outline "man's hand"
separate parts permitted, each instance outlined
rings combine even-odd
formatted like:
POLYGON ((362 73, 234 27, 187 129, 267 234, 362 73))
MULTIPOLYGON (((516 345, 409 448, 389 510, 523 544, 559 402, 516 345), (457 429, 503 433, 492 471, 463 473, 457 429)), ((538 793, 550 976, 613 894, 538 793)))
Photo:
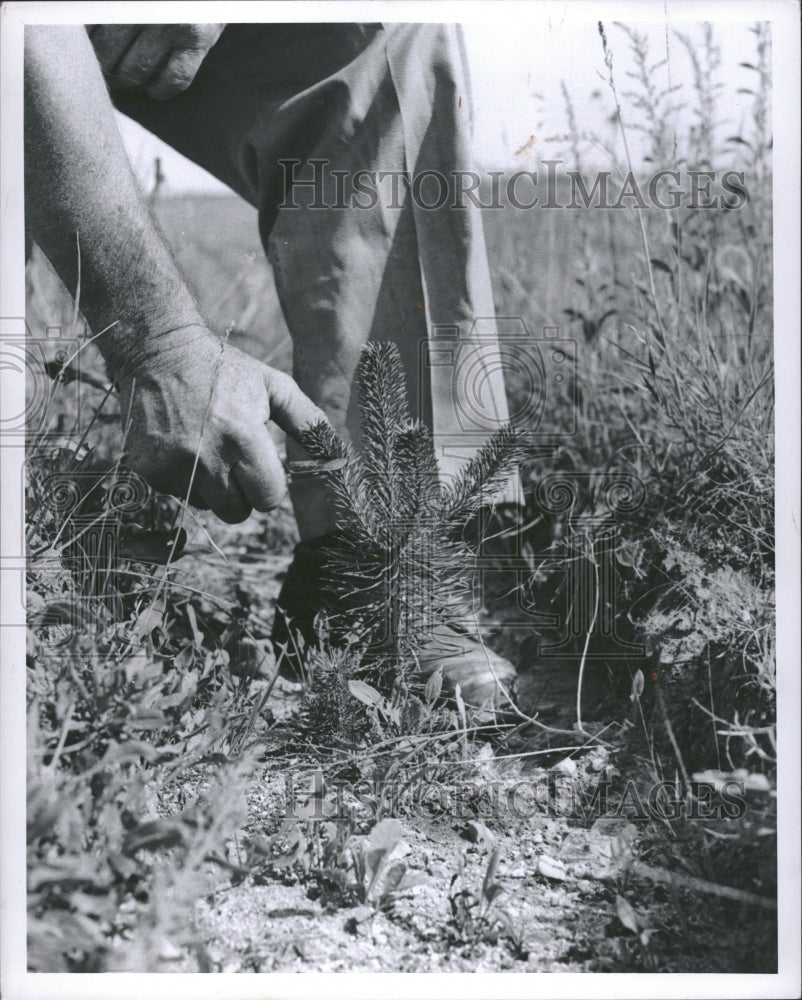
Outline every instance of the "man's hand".
POLYGON ((225 24, 182 24, 126 25, 107 24, 86 26, 103 73, 112 89, 143 89, 152 98, 161 100, 174 96, 189 87, 206 55, 222 33, 225 24))
MULTIPOLYGON (((84 27, 40 25, 25 32, 25 222, 30 237, 38 243, 77 302, 120 389, 129 461, 156 489, 182 496, 232 522, 244 520, 253 508, 268 510, 279 502, 285 491, 283 471, 266 425, 269 419, 296 438, 301 431, 326 417, 287 376, 270 369, 220 341, 204 326, 190 291, 148 213, 121 143, 101 68, 84 27)), ((195 67, 220 30, 217 24, 201 45, 196 36, 192 49, 195 67)), ((165 57, 188 49, 178 35, 170 35, 165 57)), ((97 45, 104 44, 117 28, 100 25, 97 45)), ((128 26, 134 34, 130 54, 147 28, 128 26)), ((163 80, 167 61, 155 79, 163 80)), ((171 33, 171 26, 152 30, 171 33)))
POLYGON ((196 506, 209 509, 231 524, 247 519, 253 508, 266 512, 279 504, 286 489, 283 469, 267 427, 268 419, 297 440, 301 431, 326 418, 287 375, 270 368, 221 341, 203 327, 186 327, 160 338, 157 352, 119 377, 122 420, 127 426, 126 449, 130 465, 159 491, 185 497, 196 506))

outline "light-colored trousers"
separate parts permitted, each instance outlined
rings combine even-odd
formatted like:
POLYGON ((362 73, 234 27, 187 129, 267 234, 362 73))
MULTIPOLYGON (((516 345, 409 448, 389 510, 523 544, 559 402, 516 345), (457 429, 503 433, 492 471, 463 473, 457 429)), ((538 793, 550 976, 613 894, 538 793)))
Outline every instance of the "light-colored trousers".
MULTIPOLYGON (((435 24, 354 24, 252 25, 228 25, 187 91, 163 102, 135 93, 114 95, 118 108, 233 188, 258 208, 260 231, 293 343, 293 374, 300 387, 324 410, 337 428, 360 440, 353 379, 361 348, 370 339, 396 342, 406 371, 411 408, 433 430, 441 474, 448 480, 508 413, 494 320, 494 307, 480 211, 459 189, 469 186, 471 105, 464 48, 459 26, 435 24)), ((328 530, 308 484, 296 484, 293 499, 303 538, 328 530)), ((506 499, 518 499, 513 484, 506 499)))

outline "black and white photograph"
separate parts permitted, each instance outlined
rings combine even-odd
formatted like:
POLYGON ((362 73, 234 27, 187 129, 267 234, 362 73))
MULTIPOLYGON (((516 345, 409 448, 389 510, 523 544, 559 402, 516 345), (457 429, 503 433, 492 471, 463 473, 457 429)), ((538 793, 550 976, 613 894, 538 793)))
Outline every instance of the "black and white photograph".
POLYGON ((299 2, 288 3, 6 3, 0 12, 2 94, 0 327, 2 903, 0 971, 7 1000, 71 997, 530 996, 792 997, 800 995, 799 6, 792 2, 299 2))

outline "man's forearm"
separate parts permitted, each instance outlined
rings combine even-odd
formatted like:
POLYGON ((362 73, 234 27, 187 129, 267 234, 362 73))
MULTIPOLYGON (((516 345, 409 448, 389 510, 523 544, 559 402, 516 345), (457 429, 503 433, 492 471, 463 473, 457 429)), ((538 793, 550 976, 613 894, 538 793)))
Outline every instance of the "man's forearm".
POLYGON ((79 306, 95 335, 109 328, 97 342, 114 375, 133 366, 138 358, 166 348, 169 339, 157 347, 165 332, 201 322, 185 282, 155 226, 139 190, 120 139, 111 103, 92 47, 83 27, 27 27, 25 53, 25 193, 26 229, 51 262, 71 294, 79 298, 79 306))

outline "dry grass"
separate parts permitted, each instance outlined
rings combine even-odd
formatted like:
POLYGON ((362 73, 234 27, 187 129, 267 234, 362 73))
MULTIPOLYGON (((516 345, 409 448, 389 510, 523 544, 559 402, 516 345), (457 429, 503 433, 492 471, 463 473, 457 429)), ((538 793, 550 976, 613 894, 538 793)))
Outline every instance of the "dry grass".
MULTIPOLYGON (((485 220, 498 313, 523 317, 532 329, 558 324, 576 340, 576 409, 550 398, 542 421, 574 433, 531 460, 521 553, 533 568, 522 588, 541 610, 557 611, 569 629, 579 613, 565 578, 569 559, 598 571, 604 539, 597 520, 607 476, 625 473, 642 483, 646 501, 617 524, 615 625, 621 638, 646 645, 646 659, 628 660, 576 634, 578 732, 524 717, 508 739, 508 757, 610 743, 626 776, 644 785, 676 774, 685 798, 694 772, 742 770, 758 791, 774 782, 773 417, 768 38, 756 28, 752 120, 723 147, 716 146, 718 54, 712 33, 695 59, 696 89, 680 96, 695 107, 691 132, 677 133, 677 95, 654 87, 644 40, 627 29, 607 45, 630 44, 643 71, 624 94, 612 77, 609 98, 628 127, 646 130, 655 165, 745 169, 750 198, 738 212, 487 212, 485 220), (616 698, 581 720, 581 678, 588 652, 609 676, 616 698), (535 487, 548 475, 573 476, 579 492, 570 516, 545 510, 535 487)), ((443 710, 429 728, 388 726, 375 711, 370 720, 371 745, 344 749, 342 726, 322 736, 306 729, 319 691, 290 719, 267 642, 275 577, 295 538, 290 511, 231 530, 155 496, 130 511, 116 509, 110 495, 123 447, 116 403, 91 345, 81 352, 81 371, 96 382, 54 383, 47 429, 62 428, 62 439, 32 436, 29 469, 29 836, 30 967, 46 970, 162 969, 167 940, 209 966, 205 946, 187 915, 221 878, 270 877, 292 865, 344 890, 339 906, 369 899, 368 874, 353 860, 358 824, 329 840, 311 827, 283 846, 265 817, 247 813, 258 758, 282 767, 292 760, 388 779, 424 763, 483 775, 474 737, 459 710, 443 710), (71 508, 55 509, 46 489, 54 473, 78 491, 71 508), (101 526, 126 541, 117 555, 103 555, 87 538, 101 526), (280 563, 247 577, 248 559, 264 560, 267 549, 280 563), (188 531, 165 556, 168 533, 179 521, 188 531), (81 388, 81 434, 69 436, 81 388), (238 842, 244 827, 253 836, 249 849, 238 842)), ((155 211, 213 326, 270 363, 287 368, 288 344, 251 210, 230 199, 188 197, 157 202, 155 211)), ((682 819, 650 826, 645 848, 677 870, 703 856, 702 877, 771 893, 773 808, 762 799, 744 823, 710 832, 682 819)), ((43 260, 29 267, 29 324, 35 332, 56 324, 78 338, 84 333, 43 260)), ((607 138, 579 133, 567 96, 568 151, 579 169, 588 143, 604 147, 607 138)), ((330 650, 329 665, 340 680, 349 673, 349 654, 330 650)), ((491 606, 501 620, 514 603, 510 581, 491 606)), ((526 668, 532 646, 505 640, 526 668)), ((520 930, 509 924, 509 948, 522 950, 520 930)), ((540 641, 555 641, 556 631, 538 628, 540 641)))

